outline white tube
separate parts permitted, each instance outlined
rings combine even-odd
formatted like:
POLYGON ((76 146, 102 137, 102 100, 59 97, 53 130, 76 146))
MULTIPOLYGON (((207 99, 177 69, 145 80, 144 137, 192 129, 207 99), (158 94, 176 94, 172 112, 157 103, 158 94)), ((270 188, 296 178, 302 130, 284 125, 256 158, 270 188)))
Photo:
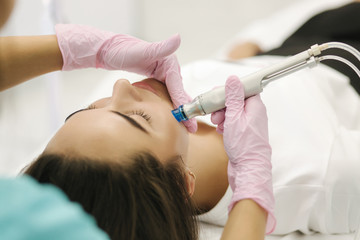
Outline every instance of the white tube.
POLYGON ((346 64, 355 71, 359 78, 360 78, 360 72, 358 68, 353 64, 349 61, 341 57, 333 55, 324 55, 326 56, 322 56, 318 58, 318 61, 331 60, 335 60, 340 61, 346 64))
POLYGON ((352 54, 353 55, 360 61, 360 54, 358 50, 357 50, 353 47, 349 45, 339 42, 330 42, 320 45, 320 49, 325 50, 332 48, 336 48, 344 50, 352 54))

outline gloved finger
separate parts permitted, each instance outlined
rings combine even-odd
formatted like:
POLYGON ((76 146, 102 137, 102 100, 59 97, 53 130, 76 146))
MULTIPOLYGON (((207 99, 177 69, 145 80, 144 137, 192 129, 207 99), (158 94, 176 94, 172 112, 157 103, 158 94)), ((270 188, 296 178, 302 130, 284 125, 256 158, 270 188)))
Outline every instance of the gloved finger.
POLYGON ((250 97, 247 99, 246 100, 245 108, 244 111, 248 114, 253 115, 251 114, 262 113, 266 112, 266 110, 265 106, 262 101, 259 94, 256 95, 251 97, 250 97))
POLYGON ((244 97, 245 97, 243 85, 242 84, 237 76, 230 76, 227 80, 225 85, 226 101, 225 100, 226 109, 225 118, 231 117, 231 116, 240 112, 243 111, 244 107, 244 97))
POLYGON ((219 134, 223 134, 224 130, 224 122, 221 123, 217 126, 216 130, 219 134))
MULTIPOLYGON (((224 128, 224 144, 231 148, 235 147, 232 143, 226 142, 237 138, 237 135, 241 136, 240 135, 244 126, 240 123, 243 116, 244 108, 244 90, 242 85, 239 79, 235 76, 232 76, 227 79, 225 87, 226 99, 225 103, 226 107, 225 115, 224 128)), ((231 154, 237 153, 237 151, 230 150, 231 154)))
POLYGON ((211 115, 211 122, 216 125, 217 125, 216 130, 219 134, 223 134, 224 129, 225 113, 226 109, 221 109, 221 110, 214 112, 211 115))
POLYGON ((262 101, 260 97, 260 95, 256 95, 246 99, 244 112, 245 110, 246 114, 246 115, 249 122, 253 122, 250 124, 257 126, 254 130, 254 131, 258 132, 258 136, 262 136, 266 139, 268 139, 268 132, 267 117, 266 108, 262 101))
POLYGON ((146 52, 145 53, 148 58, 153 59, 159 59, 163 58, 172 54, 179 48, 181 41, 180 34, 176 34, 165 40, 158 42, 151 43, 146 52))
MULTIPOLYGON (((165 82, 167 88, 170 96, 172 100, 174 107, 177 108, 181 105, 186 103, 191 102, 192 98, 186 93, 183 86, 182 81, 181 74, 180 76, 179 72, 170 71, 167 75, 165 82)), ((183 122, 184 126, 186 127, 189 132, 193 133, 197 131, 197 123, 196 119, 190 119, 190 120, 183 122)))
POLYGON ((192 98, 186 93, 184 88, 181 76, 178 72, 172 71, 168 71, 167 76, 166 74, 165 84, 166 86, 174 106, 176 108, 183 104, 190 102, 191 102, 192 98))
MULTIPOLYGON (((212 113, 211 116, 211 122, 216 125, 217 125, 221 123, 225 120, 225 109, 225 108, 212 113)), ((218 85, 217 87, 213 87, 213 89, 211 90, 218 88, 218 85)))
POLYGON ((216 125, 218 125, 222 123, 223 121, 224 123, 225 117, 225 109, 221 109, 221 110, 214 112, 211 114, 211 122, 216 125))
POLYGON ((180 66, 176 57, 173 53, 172 55, 166 57, 154 63, 156 65, 151 65, 150 68, 154 68, 151 71, 150 77, 152 77, 164 83, 172 89, 177 90, 180 84, 182 87, 182 80, 180 66))

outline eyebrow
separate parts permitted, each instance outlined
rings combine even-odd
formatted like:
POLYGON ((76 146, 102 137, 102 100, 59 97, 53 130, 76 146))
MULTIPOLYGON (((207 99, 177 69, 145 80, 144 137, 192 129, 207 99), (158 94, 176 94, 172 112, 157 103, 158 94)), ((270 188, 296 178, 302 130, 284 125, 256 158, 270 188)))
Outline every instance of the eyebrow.
POLYGON ((116 111, 111 111, 113 110, 109 111, 112 112, 122 117, 130 123, 130 124, 139 129, 147 134, 149 134, 147 130, 144 128, 136 121, 132 118, 126 115, 116 111))
MULTIPOLYGON (((108 112, 110 112, 122 117, 130 123, 131 125, 147 134, 149 134, 147 130, 143 127, 136 121, 132 118, 120 112, 111 110, 108 112)), ((76 111, 69 115, 65 120, 65 122, 71 118, 73 116, 78 113, 84 111, 91 110, 93 109, 85 108, 76 111)))

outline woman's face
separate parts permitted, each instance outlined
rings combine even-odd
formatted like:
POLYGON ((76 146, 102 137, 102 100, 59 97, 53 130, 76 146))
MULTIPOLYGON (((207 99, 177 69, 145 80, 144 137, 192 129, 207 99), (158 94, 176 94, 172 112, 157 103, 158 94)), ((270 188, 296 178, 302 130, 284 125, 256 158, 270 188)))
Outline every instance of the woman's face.
POLYGON ((162 161, 180 155, 185 160, 188 147, 188 137, 186 128, 181 124, 178 123, 172 115, 171 111, 173 107, 165 85, 154 79, 148 79, 132 84, 128 80, 120 79, 114 84, 112 96, 108 98, 101 99, 93 103, 89 109, 80 110, 68 118, 63 126, 56 134, 49 143, 44 152, 51 153, 74 154, 81 156, 93 158, 119 159, 119 161, 138 151, 148 151, 152 153, 162 161))

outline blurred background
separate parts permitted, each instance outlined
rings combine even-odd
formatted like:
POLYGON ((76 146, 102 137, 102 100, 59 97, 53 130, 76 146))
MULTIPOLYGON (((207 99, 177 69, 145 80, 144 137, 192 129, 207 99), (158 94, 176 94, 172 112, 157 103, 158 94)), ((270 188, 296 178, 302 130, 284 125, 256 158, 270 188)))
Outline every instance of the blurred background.
MULTIPOLYGON (((177 55, 181 65, 203 58, 211 58, 221 46, 245 26, 254 21, 266 17, 275 11, 294 2, 287 0, 224 0, 220 1, 198 0, 101 0, 41 0, 35 1, 17 0, 13 14, 7 24, 0 32, 0 36, 23 35, 54 34, 54 23, 71 23, 91 25, 105 30, 132 35, 148 41, 157 41, 165 39, 173 34, 177 33, 181 35, 182 43, 177 55)), ((106 71, 93 69, 68 72, 59 72, 48 74, 1 93, 0 94, 0 174, 13 175, 19 170, 19 162, 24 162, 24 159, 32 159, 50 136, 59 128, 67 115, 76 110, 85 106, 87 98, 103 79, 114 82, 122 73, 110 73, 106 71)))

